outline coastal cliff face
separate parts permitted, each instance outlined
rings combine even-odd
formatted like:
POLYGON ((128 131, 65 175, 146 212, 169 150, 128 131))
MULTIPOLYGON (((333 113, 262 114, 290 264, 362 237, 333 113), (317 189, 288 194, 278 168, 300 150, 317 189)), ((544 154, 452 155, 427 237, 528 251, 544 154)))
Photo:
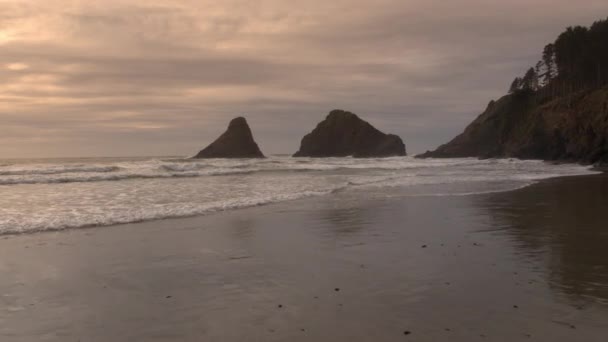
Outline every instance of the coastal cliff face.
POLYGON ((293 157, 341 157, 350 156, 363 158, 372 157, 406 156, 406 151, 405 146, 400 137, 390 134, 386 134, 376 129, 370 124, 351 112, 340 110, 334 110, 328 115, 324 121, 320 122, 312 132, 303 137, 299 151, 293 157))
POLYGON ((194 158, 265 158, 254 139, 251 130, 245 118, 241 117, 237 117, 230 122, 227 130, 221 136, 208 146, 197 154, 194 158))
POLYGON ((419 157, 509 157, 604 164, 608 163, 608 19, 594 22, 590 27, 577 26, 568 28, 558 36, 554 42, 545 46, 542 52, 542 58, 521 77, 516 77, 511 84, 508 95, 494 102, 456 138, 434 151, 425 153, 419 157))
POLYGON ((479 157, 483 158, 502 157, 512 157, 524 159, 535 159, 569 161, 588 163, 608 163, 608 86, 600 89, 581 91, 540 103, 538 97, 531 93, 521 92, 508 95, 490 103, 485 111, 466 128, 464 132, 434 151, 425 153, 418 157, 479 157))

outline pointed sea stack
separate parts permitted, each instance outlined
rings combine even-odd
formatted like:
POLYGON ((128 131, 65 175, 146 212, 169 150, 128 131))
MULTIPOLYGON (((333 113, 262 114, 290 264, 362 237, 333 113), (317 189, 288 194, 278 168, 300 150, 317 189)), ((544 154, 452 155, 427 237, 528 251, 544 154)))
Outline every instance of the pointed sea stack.
POLYGON ((376 129, 370 124, 351 112, 340 110, 332 110, 324 121, 320 122, 312 132, 303 137, 299 151, 295 153, 293 157, 343 157, 350 156, 362 158, 400 156, 406 156, 405 146, 400 137, 390 134, 386 134, 376 129))
POLYGON ((208 146, 197 154, 194 158, 264 158, 263 154, 254 140, 251 130, 245 118, 241 117, 237 117, 230 122, 227 130, 221 136, 208 146))

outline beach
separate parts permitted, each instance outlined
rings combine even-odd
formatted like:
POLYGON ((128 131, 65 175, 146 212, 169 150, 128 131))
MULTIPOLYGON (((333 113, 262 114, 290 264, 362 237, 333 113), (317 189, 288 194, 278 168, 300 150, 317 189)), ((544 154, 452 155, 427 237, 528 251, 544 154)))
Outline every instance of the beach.
POLYGON ((383 189, 381 197, 361 189, 191 217, 92 228, 0 236, 0 340, 4 342, 39 341, 477 341, 605 341, 608 331, 608 236, 604 216, 608 206, 608 178, 604 174, 546 179, 521 189, 474 194, 404 193, 399 187, 383 189))

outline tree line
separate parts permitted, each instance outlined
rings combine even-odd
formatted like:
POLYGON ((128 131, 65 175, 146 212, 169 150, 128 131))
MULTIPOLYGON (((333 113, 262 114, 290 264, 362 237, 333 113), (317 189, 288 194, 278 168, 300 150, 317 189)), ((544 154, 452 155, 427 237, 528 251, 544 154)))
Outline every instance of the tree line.
POLYGON ((608 19, 595 22, 589 27, 577 26, 568 28, 552 43, 544 47, 541 60, 535 66, 528 69, 523 77, 517 77, 510 86, 509 93, 533 93, 548 98, 563 96, 578 91, 603 87, 608 83, 608 19))

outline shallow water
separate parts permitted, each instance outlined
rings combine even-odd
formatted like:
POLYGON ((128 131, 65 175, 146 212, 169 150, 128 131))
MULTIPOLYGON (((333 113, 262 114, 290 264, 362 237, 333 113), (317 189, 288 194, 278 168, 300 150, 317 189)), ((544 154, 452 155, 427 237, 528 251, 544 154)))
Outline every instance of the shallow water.
POLYGON ((0 160, 0 235, 117 224, 198 215, 303 198, 333 195, 339 192, 358 191, 381 194, 388 188, 399 187, 401 193, 412 195, 446 195, 480 193, 510 190, 528 185, 538 180, 553 177, 594 173, 587 167, 576 165, 554 165, 538 161, 465 159, 421 160, 407 157, 375 159, 331 158, 323 159, 279 157, 272 157, 267 159, 213 160, 197 160, 174 158, 124 158, 21 160, 0 160))
POLYGON ((608 232, 604 218, 608 204, 608 178, 602 175, 549 180, 515 191, 462 196, 422 195, 396 187, 377 192, 359 190, 200 217, 158 221, 112 227, 4 237, 0 239, 0 340, 10 342, 33 341, 371 341, 605 341, 608 334, 608 232))

